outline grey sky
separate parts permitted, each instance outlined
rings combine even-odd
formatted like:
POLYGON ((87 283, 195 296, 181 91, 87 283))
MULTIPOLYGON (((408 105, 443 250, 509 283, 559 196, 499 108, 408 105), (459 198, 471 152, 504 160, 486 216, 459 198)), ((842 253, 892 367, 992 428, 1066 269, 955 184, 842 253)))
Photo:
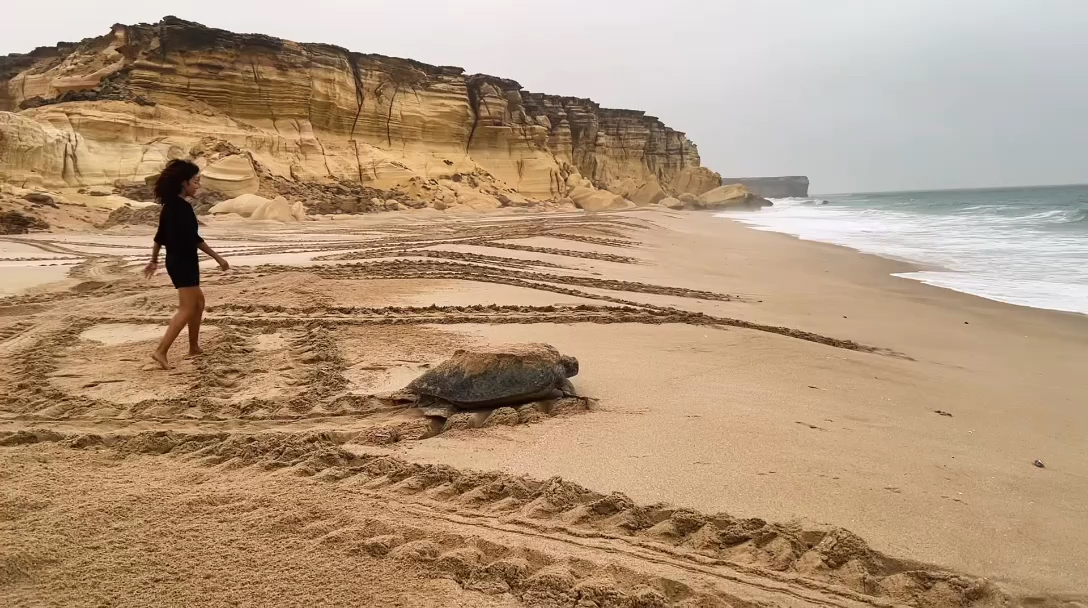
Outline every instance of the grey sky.
POLYGON ((304 42, 328 42, 357 51, 407 57, 515 79, 531 91, 590 97, 605 106, 643 109, 686 133, 699 145, 704 164, 728 176, 809 174, 814 192, 833 192, 1088 182, 1088 2, 1077 0, 565 0, 530 2, 492 0, 339 2, 334 0, 190 1, 186 2, 53 0, 47 3, 17 2, 4 10, 0 53, 25 52, 35 47, 104 34, 112 23, 153 22, 167 14, 234 31, 258 32, 304 42))

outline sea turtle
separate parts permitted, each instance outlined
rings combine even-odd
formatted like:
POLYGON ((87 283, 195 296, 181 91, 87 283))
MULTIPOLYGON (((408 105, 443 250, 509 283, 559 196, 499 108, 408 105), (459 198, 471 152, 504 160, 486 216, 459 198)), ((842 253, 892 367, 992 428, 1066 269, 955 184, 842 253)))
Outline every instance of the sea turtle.
POLYGON ((529 343, 490 348, 456 351, 451 358, 420 376, 408 385, 404 391, 418 396, 417 405, 423 407, 448 403, 459 409, 490 408, 529 402, 559 395, 574 396, 575 392, 568 378, 577 375, 580 366, 575 358, 562 355, 551 345, 540 343, 529 343))

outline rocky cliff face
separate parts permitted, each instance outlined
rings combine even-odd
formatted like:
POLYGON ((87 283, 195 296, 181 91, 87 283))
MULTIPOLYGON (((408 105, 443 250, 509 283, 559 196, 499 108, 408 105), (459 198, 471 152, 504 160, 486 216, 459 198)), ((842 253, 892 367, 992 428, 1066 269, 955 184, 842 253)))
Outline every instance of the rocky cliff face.
POLYGON ((721 178, 721 185, 739 184, 743 185, 756 195, 767 198, 785 198, 794 197, 803 198, 808 196, 809 180, 807 176, 784 176, 780 177, 771 177, 721 178))
POLYGON ((168 158, 192 156, 209 165, 209 180, 235 193, 260 190, 279 179, 302 183, 353 183, 381 190, 393 190, 430 204, 488 206, 572 197, 575 189, 606 189, 627 198, 642 189, 644 199, 656 198, 655 191, 699 194, 721 183, 711 171, 701 168, 697 148, 687 137, 640 111, 603 109, 591 100, 526 92, 514 81, 483 75, 465 75, 462 69, 352 52, 330 45, 296 43, 260 35, 236 34, 169 17, 156 24, 116 25, 108 35, 0 59, 0 178, 55 187, 90 185, 139 180, 158 171, 168 158))

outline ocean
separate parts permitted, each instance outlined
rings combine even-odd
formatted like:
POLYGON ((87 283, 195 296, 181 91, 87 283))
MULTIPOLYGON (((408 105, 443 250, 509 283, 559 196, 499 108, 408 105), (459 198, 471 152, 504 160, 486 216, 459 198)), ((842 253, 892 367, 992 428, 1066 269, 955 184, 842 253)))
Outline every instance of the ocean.
POLYGON ((849 194, 790 199, 772 199, 775 205, 756 212, 719 213, 759 229, 787 233, 803 239, 843 245, 868 253, 919 264, 926 269, 895 275, 1011 304, 1088 314, 1088 185, 1073 186, 849 194))

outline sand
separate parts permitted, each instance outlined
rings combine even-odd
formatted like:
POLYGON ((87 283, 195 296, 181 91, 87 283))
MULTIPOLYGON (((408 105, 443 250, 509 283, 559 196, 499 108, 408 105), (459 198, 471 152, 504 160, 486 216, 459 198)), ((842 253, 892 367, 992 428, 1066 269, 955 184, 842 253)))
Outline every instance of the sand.
MULTIPOLYGON (((1082 446, 1088 424, 1081 370, 1088 343, 1088 318, 996 303, 890 276, 908 265, 752 229, 707 215, 653 212, 586 215, 444 217, 383 215, 272 228, 215 221, 202 234, 236 266, 230 273, 203 270, 208 306, 203 357, 184 358, 184 335, 171 354, 177 369, 155 372, 146 360, 176 298, 165 277, 139 278, 149 230, 14 238, 9 250, 79 258, 51 280, 14 286, 0 302, 0 598, 5 605, 732 606, 758 605, 915 606, 1083 605, 1088 584, 1088 463, 1082 446), (581 360, 577 397, 435 419, 411 407, 392 392, 465 345, 544 341, 581 360)), ((25 281, 0 266, 3 284, 25 281)))

